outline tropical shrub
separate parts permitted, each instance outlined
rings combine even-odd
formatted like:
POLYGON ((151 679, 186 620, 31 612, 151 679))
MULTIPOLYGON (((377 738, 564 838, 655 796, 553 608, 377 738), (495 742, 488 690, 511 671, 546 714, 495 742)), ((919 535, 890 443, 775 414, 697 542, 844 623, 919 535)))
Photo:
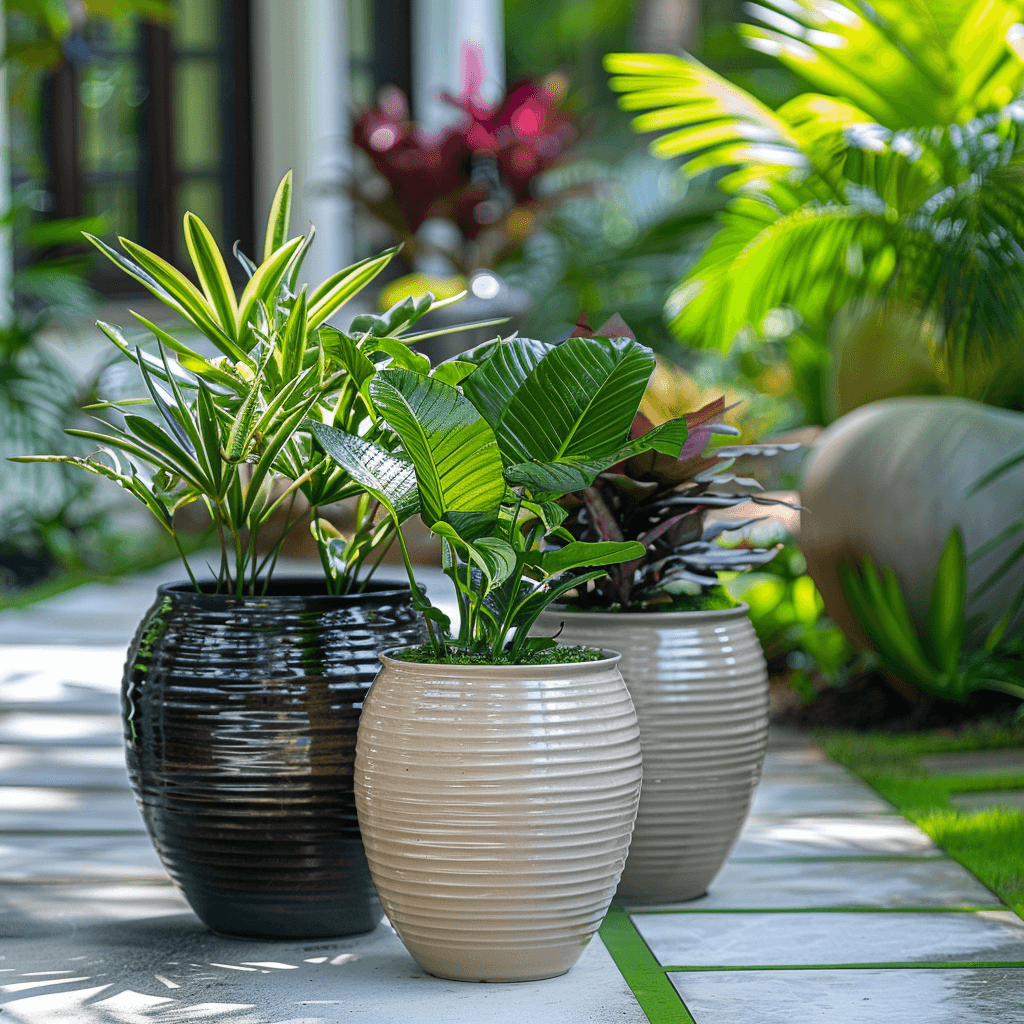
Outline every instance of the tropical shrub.
MULTIPOLYGON (((684 173, 718 172, 730 198, 714 240, 668 301, 672 331, 685 342, 728 349, 739 336, 786 338, 822 353, 816 371, 808 358, 808 391, 826 385, 829 333, 844 306, 855 324, 861 316, 914 317, 915 331, 893 330, 908 362, 931 361, 934 389, 1024 407, 1024 376, 1014 345, 1024 317, 1024 145, 1020 128, 1024 110, 1015 100, 1024 82, 1022 9, 1018 0, 962 0, 938 6, 899 0, 869 6, 859 0, 768 0, 747 8, 759 24, 740 26, 746 44, 776 58, 813 89, 773 110, 690 57, 616 53, 605 58, 623 109, 643 112, 632 122, 637 130, 662 132, 651 151, 664 158, 684 157, 684 173)), ((826 418, 828 403, 810 396, 807 402, 826 418)))
POLYGON ((389 446, 395 439, 379 424, 364 390, 379 364, 427 368, 430 363, 408 346, 419 337, 408 330, 432 307, 432 296, 400 304, 381 316, 357 316, 345 334, 325 322, 387 266, 394 249, 339 271, 313 290, 299 284, 299 274, 314 233, 288 238, 292 181, 290 172, 279 185, 268 221, 262 261, 258 266, 235 249, 249 280, 237 297, 222 255, 207 227, 190 212, 184 216, 185 237, 199 287, 161 258, 126 238, 119 239, 123 253, 88 235, 99 250, 205 337, 220 355, 209 358, 137 312, 131 313, 153 338, 155 354, 128 340, 120 328, 103 322, 98 325, 120 354, 137 366, 147 393, 140 399, 98 403, 92 408, 114 414, 98 430, 73 428, 66 432, 98 446, 93 455, 25 455, 16 462, 59 462, 110 479, 141 501, 174 540, 193 582, 199 586, 182 549, 174 516, 184 506, 201 501, 211 517, 222 547, 216 589, 241 594, 267 584, 285 536, 309 516, 332 590, 341 593, 357 585, 356 572, 373 548, 390 540, 390 523, 374 524, 375 503, 361 500, 356 531, 345 540, 332 536, 316 514, 321 507, 365 492, 351 476, 326 457, 317 440, 304 426, 308 419, 337 425, 389 446), (285 522, 275 539, 263 536, 280 509, 285 522), (151 416, 121 410, 139 405, 150 406, 151 416))
POLYGON ((930 596, 928 628, 920 637, 912 622, 896 575, 889 567, 879 572, 867 556, 859 566, 844 565, 841 570, 842 583, 848 602, 884 668, 906 682, 938 697, 962 702, 973 690, 992 689, 1024 699, 1024 642, 1020 637, 1004 642, 1005 621, 997 625, 982 648, 966 648, 967 558, 961 533, 958 529, 952 530, 940 558, 930 596))
MULTIPOLYGON (((567 513, 556 501, 568 493, 591 486, 598 475, 616 463, 651 450, 677 459, 688 432, 685 419, 670 420, 632 441, 628 435, 654 366, 653 352, 628 337, 572 337, 557 346, 521 337, 490 343, 436 368, 431 376, 402 369, 383 369, 367 385, 376 412, 400 438, 401 450, 389 452, 369 440, 318 423, 313 429, 322 444, 347 472, 379 500, 397 526, 415 513, 443 541, 444 569, 455 585, 460 617, 459 634, 453 635, 449 620, 422 596, 418 598, 431 629, 427 652, 433 661, 471 656, 489 662, 517 663, 554 645, 554 640, 528 637, 530 628, 544 607, 567 592, 603 575, 599 567, 643 556, 644 546, 636 541, 610 540, 579 541, 562 526, 567 513)), ((415 574, 406 556, 406 566, 415 590, 415 574)))
MULTIPOLYGON (((736 434, 740 431, 723 423, 725 400, 721 398, 684 417, 689 433, 678 457, 652 450, 640 452, 600 473, 591 485, 561 500, 570 510, 565 526, 575 538, 585 541, 637 541, 643 546, 643 553, 628 561, 609 566, 607 578, 577 591, 568 604, 583 608, 618 608, 624 610, 687 610, 714 606, 714 602, 734 603, 720 587, 718 571, 745 571, 771 561, 777 550, 745 547, 725 548, 715 541, 723 532, 749 527, 759 518, 707 524, 706 515, 710 509, 731 507, 749 501, 765 505, 786 503, 754 494, 760 487, 755 480, 728 473, 739 456, 771 455, 799 448, 799 444, 723 446, 704 454, 712 434, 736 434)), ((639 410, 630 426, 630 438, 639 444, 655 428, 639 410)), ((597 332, 607 334, 612 321, 597 332)), ((625 324, 616 333, 630 333, 625 324)))

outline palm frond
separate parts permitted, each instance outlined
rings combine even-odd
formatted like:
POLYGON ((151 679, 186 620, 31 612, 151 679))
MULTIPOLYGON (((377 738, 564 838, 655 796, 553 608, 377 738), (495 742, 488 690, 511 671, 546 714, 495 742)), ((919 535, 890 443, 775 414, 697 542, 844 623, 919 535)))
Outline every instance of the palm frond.
POLYGON ((670 328, 683 342, 728 348, 742 328, 751 327, 758 332, 766 315, 778 306, 793 305, 807 322, 820 323, 864 286, 865 281, 878 276, 878 261, 893 259, 885 253, 891 245, 891 227, 883 211, 869 205, 821 203, 811 199, 785 210, 765 199, 746 198, 735 200, 723 217, 724 227, 681 287, 669 298, 670 328))

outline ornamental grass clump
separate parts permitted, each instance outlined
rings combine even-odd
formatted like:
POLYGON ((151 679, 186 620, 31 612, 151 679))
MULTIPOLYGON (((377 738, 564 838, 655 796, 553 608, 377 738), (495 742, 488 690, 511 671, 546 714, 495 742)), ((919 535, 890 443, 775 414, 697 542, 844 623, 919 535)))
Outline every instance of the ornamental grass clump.
POLYGON ((394 249, 336 272, 315 289, 299 284, 301 269, 315 232, 288 239, 292 184, 291 172, 281 181, 270 214, 261 264, 234 250, 248 280, 237 296, 221 252, 205 224, 190 212, 184 216, 185 239, 199 287, 161 257, 122 237, 120 253, 95 237, 86 236, 101 252, 175 312, 219 354, 211 357, 134 311, 132 315, 149 334, 149 349, 129 340, 120 328, 100 321, 100 330, 139 371, 146 392, 142 398, 94 404, 100 428, 66 432, 97 444, 92 455, 27 455, 14 461, 65 463, 112 480, 143 503, 174 540, 194 586, 201 588, 185 556, 175 524, 175 512, 197 501, 205 506, 220 542, 215 592, 241 594, 265 591, 285 537, 308 518, 320 549, 330 593, 345 593, 366 583, 357 576, 370 552, 387 544, 392 536, 392 521, 375 522, 377 504, 351 475, 326 456, 308 425, 312 421, 359 433, 386 451, 398 440, 374 414, 364 387, 382 365, 427 370, 430 362, 408 347, 420 337, 408 331, 427 312, 449 302, 407 299, 381 316, 356 316, 346 333, 329 326, 326 320, 376 277, 394 255, 394 249), (358 498, 355 531, 345 538, 318 517, 319 508, 349 498, 358 498))
MULTIPOLYGON (((677 459, 688 434, 684 418, 673 419, 632 440, 628 435, 655 365, 653 353, 631 337, 572 337, 557 345, 521 338, 494 341, 439 366, 430 375, 400 368, 380 371, 367 385, 374 412, 399 437, 400 447, 389 452, 373 441, 322 423, 312 429, 326 451, 386 509, 396 527, 416 514, 442 541, 444 571, 455 584, 460 620, 457 633, 446 616, 417 591, 415 599, 427 618, 430 637, 424 648, 437 663, 470 657, 494 664, 520 664, 557 646, 554 640, 527 636, 543 608, 564 594, 604 575, 606 567, 644 556, 644 546, 635 540, 577 539, 563 525, 567 512, 557 500, 593 485, 598 475, 624 460, 651 452, 677 459)), ((415 575, 403 546, 407 568, 416 593, 415 575)))
MULTIPOLYGON (((759 495, 758 481, 730 472, 740 456, 769 456, 801 447, 797 444, 751 444, 722 446, 704 453, 713 434, 735 434, 739 431, 723 422, 726 402, 721 398, 684 417, 689 433, 679 454, 661 452, 649 446, 599 473, 590 485, 560 499, 568 514, 563 526, 577 542, 636 543, 643 549, 636 557, 609 566, 606 577, 579 586, 566 596, 567 606, 578 609, 640 611, 675 611, 732 607, 735 603, 720 584, 717 573, 745 571, 770 562, 779 548, 762 549, 745 543, 726 548, 717 541, 722 534, 751 526, 763 517, 707 522, 708 511, 750 502, 767 505, 788 503, 759 495)), ((630 427, 629 440, 642 449, 654 426, 638 411, 630 427)), ((576 330, 590 334, 583 316, 576 330)), ((623 333, 629 328, 616 317, 623 333)))

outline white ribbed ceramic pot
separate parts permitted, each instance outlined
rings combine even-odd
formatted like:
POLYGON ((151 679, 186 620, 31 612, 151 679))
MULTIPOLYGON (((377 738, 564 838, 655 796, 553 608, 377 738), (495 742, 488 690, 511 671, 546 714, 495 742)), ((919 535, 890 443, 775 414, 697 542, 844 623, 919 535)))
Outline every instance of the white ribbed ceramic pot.
POLYGON ((620 897, 639 902, 677 902, 704 895, 734 844, 747 815, 763 764, 768 729, 768 677, 764 656, 744 606, 726 610, 665 613, 634 613, 546 611, 533 632, 551 636, 565 623, 558 640, 565 643, 613 647, 623 653, 620 668, 631 693, 640 725, 644 781, 633 841, 618 891, 620 897))
POLYGON ((539 980, 563 974, 575 963, 602 920, 617 887, 633 829, 641 780, 641 754, 636 716, 614 654, 598 662, 535 666, 464 666, 416 664, 381 656, 383 667, 367 694, 360 719, 355 766, 356 806, 371 874, 387 916, 412 955, 426 972, 449 979, 479 981, 539 980))

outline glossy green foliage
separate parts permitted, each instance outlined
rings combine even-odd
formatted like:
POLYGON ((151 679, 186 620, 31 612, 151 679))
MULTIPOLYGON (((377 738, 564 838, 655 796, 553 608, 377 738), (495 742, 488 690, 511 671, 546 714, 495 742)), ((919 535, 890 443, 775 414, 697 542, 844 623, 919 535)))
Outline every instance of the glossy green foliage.
POLYGON ((871 300, 889 310, 914 312, 924 344, 934 350, 940 387, 952 393, 998 400, 992 381, 1024 324, 1024 150, 1019 125, 1024 116, 1016 99, 1024 82, 1024 5, 1017 0, 963 0, 939 6, 908 0, 868 5, 860 0, 770 0, 747 10, 758 22, 739 28, 746 43, 783 63, 812 89, 773 110, 690 57, 614 53, 605 59, 622 107, 637 113, 635 129, 660 132, 651 149, 662 158, 684 157, 686 173, 725 172, 720 183, 731 196, 718 235, 667 302, 672 330, 682 342, 728 348, 743 334, 760 335, 772 310, 792 306, 817 346, 827 349, 827 333, 838 312, 852 300, 871 300))
POLYGON ((913 624, 901 588, 893 570, 878 571, 867 557, 858 569, 846 564, 840 567, 843 589, 851 608, 884 667, 899 678, 941 698, 960 702, 973 690, 992 689, 1024 698, 1024 666, 1017 651, 998 646, 1002 633, 994 633, 983 650, 964 649, 967 596, 967 560, 960 530, 953 528, 940 558, 930 597, 927 635, 920 637, 913 624))
POLYGON ((460 356, 453 376, 439 366, 431 376, 404 368, 379 371, 367 388, 376 411, 398 437, 400 451, 389 452, 326 425, 314 429, 329 453, 381 502, 396 522, 411 505, 410 468, 414 476, 421 518, 443 540, 444 570, 455 583, 460 615, 459 633, 425 598, 418 599, 431 625, 431 649, 440 660, 452 646, 464 652, 516 659, 553 641, 527 639, 530 627, 547 604, 604 573, 601 567, 641 557, 644 545, 623 539, 580 543, 561 527, 566 512, 551 501, 579 485, 587 486, 601 470, 640 451, 656 450, 677 458, 686 435, 685 420, 672 421, 642 443, 629 440, 629 431, 655 363, 651 351, 628 338, 574 338, 555 346, 523 338, 499 342, 460 356), (443 378, 460 377, 460 385, 443 378))
POLYGON ((98 325, 123 356, 136 364, 146 391, 142 399, 94 406, 104 413, 99 429, 69 431, 99 447, 95 455, 26 456, 19 461, 57 461, 109 478, 140 499, 175 539, 174 512, 197 500, 206 506, 223 544, 218 586, 241 593, 268 579, 285 536, 308 515, 334 592, 354 587, 358 570, 373 549, 389 542, 392 530, 375 526, 376 501, 360 500, 355 533, 342 540, 316 519, 319 507, 366 493, 363 486, 326 454, 308 424, 323 423, 361 434, 388 450, 396 440, 381 424, 366 390, 379 366, 420 366, 424 359, 408 347, 408 331, 433 305, 432 297, 400 303, 383 315, 358 317, 347 334, 324 323, 386 266, 395 250, 343 269, 312 290, 297 283, 312 236, 287 239, 292 181, 290 172, 281 182, 269 217, 264 261, 258 265, 236 253, 248 279, 238 295, 222 255, 206 226, 192 214, 185 214, 184 232, 197 284, 156 255, 124 238, 121 252, 88 235, 96 247, 207 338, 220 355, 212 358, 139 314, 132 314, 153 338, 149 349, 127 338, 118 326, 98 325), (148 409, 127 412, 141 401, 148 409))

